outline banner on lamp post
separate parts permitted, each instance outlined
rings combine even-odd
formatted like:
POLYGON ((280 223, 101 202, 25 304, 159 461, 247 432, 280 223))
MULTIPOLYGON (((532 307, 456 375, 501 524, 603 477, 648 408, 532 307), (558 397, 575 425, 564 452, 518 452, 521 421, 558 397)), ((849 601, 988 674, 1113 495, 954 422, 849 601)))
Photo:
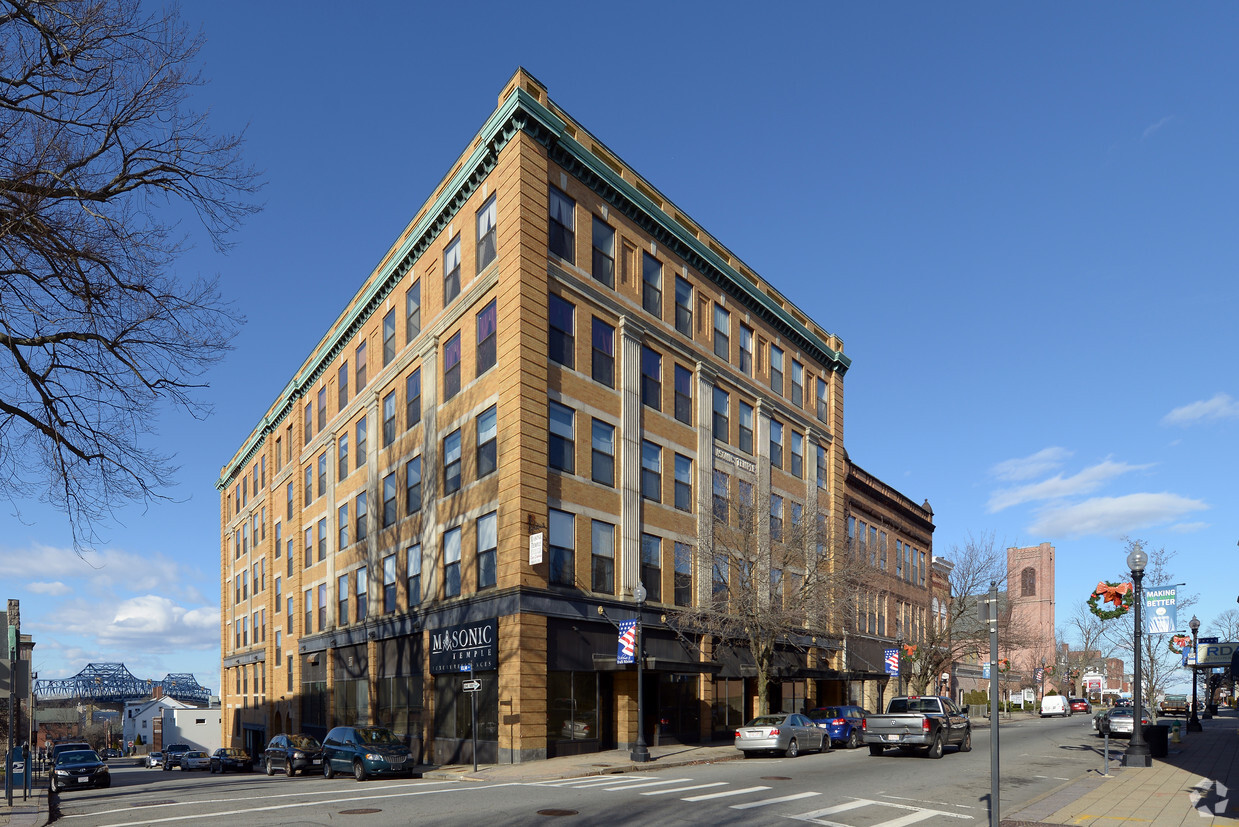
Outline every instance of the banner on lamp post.
POLYGON ((1173 586, 1144 589, 1144 617, 1147 634, 1171 634, 1178 631, 1177 614, 1177 588, 1173 586))

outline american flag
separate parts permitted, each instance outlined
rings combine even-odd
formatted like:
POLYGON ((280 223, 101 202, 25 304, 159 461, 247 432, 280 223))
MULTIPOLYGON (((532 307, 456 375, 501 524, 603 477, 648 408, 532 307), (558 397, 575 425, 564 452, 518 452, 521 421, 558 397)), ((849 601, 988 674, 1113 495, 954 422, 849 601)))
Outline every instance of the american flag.
POLYGON ((899 671, 899 654, 898 649, 884 649, 885 659, 886 674, 897 674, 899 671))
POLYGON ((1035 670, 1035 681, 1038 682, 1042 681, 1044 673, 1043 669, 1039 668, 1035 670))
POLYGON ((636 620, 625 620, 618 624, 619 631, 617 657, 617 664, 627 664, 635 662, 636 633, 636 620))

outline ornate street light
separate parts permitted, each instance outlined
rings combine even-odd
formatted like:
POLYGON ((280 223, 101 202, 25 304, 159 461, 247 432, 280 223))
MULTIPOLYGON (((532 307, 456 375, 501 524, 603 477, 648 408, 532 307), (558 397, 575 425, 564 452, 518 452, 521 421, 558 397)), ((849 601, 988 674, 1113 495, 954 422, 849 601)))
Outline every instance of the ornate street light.
POLYGON ((1151 753, 1143 735, 1143 693, 1141 663, 1142 606, 1143 602, 1142 587, 1142 580, 1149 555, 1137 544, 1129 554, 1126 561, 1132 575, 1134 587, 1134 648, 1133 727, 1129 745, 1124 755, 1124 765, 1128 767, 1151 767, 1151 753))
POLYGON ((904 694, 903 683, 903 639, 900 634, 896 640, 896 649, 898 669, 898 695, 901 696, 904 694))
POLYGON ((636 639, 637 708, 637 740, 630 754, 630 759, 636 763, 643 763, 651 760, 643 732, 644 716, 643 677, 644 643, 643 639, 642 622, 643 605, 647 595, 647 589, 639 582, 633 590, 633 596, 637 604, 635 631, 636 639))
POLYGON ((1192 674, 1193 679, 1192 688, 1192 699, 1191 714, 1187 724, 1187 731, 1203 731, 1197 712, 1197 679, 1198 671, 1197 667, 1198 651, 1198 632, 1200 625, 1199 620, 1194 614, 1189 624, 1192 634, 1193 655, 1192 674))

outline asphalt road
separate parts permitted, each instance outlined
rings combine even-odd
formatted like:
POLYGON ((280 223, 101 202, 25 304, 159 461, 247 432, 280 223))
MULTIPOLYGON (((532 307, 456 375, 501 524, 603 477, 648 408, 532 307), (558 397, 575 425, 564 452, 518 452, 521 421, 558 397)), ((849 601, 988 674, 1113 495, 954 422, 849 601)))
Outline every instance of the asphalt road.
MULTIPOLYGON (((919 823, 934 827, 985 827, 989 818, 990 758, 988 729, 977 729, 970 754, 949 750, 940 761, 891 752, 876 758, 863 749, 804 755, 795 759, 763 758, 614 775, 531 783, 488 783, 418 780, 356 782, 351 778, 297 777, 169 772, 131 767, 114 767, 112 787, 105 790, 74 790, 56 797, 55 824, 77 827, 117 827, 148 824, 351 825, 382 827, 415 823, 469 827, 531 824, 594 825, 786 824, 789 820, 843 827, 899 827, 919 823)), ((1087 715, 1063 719, 1026 719, 1000 728, 1000 795, 1003 813, 1101 766, 1100 741, 1093 736, 1087 715)))

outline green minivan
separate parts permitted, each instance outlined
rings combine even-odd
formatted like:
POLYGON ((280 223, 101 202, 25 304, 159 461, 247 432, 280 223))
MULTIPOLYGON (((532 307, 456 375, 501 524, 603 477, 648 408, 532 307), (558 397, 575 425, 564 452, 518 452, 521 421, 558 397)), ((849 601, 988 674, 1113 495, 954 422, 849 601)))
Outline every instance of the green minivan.
POLYGON ((323 742, 323 773, 326 778, 331 779, 338 773, 352 773, 357 781, 363 781, 372 776, 393 776, 412 777, 416 761, 406 745, 390 730, 384 727, 370 726, 349 727, 345 726, 331 729, 323 742))

